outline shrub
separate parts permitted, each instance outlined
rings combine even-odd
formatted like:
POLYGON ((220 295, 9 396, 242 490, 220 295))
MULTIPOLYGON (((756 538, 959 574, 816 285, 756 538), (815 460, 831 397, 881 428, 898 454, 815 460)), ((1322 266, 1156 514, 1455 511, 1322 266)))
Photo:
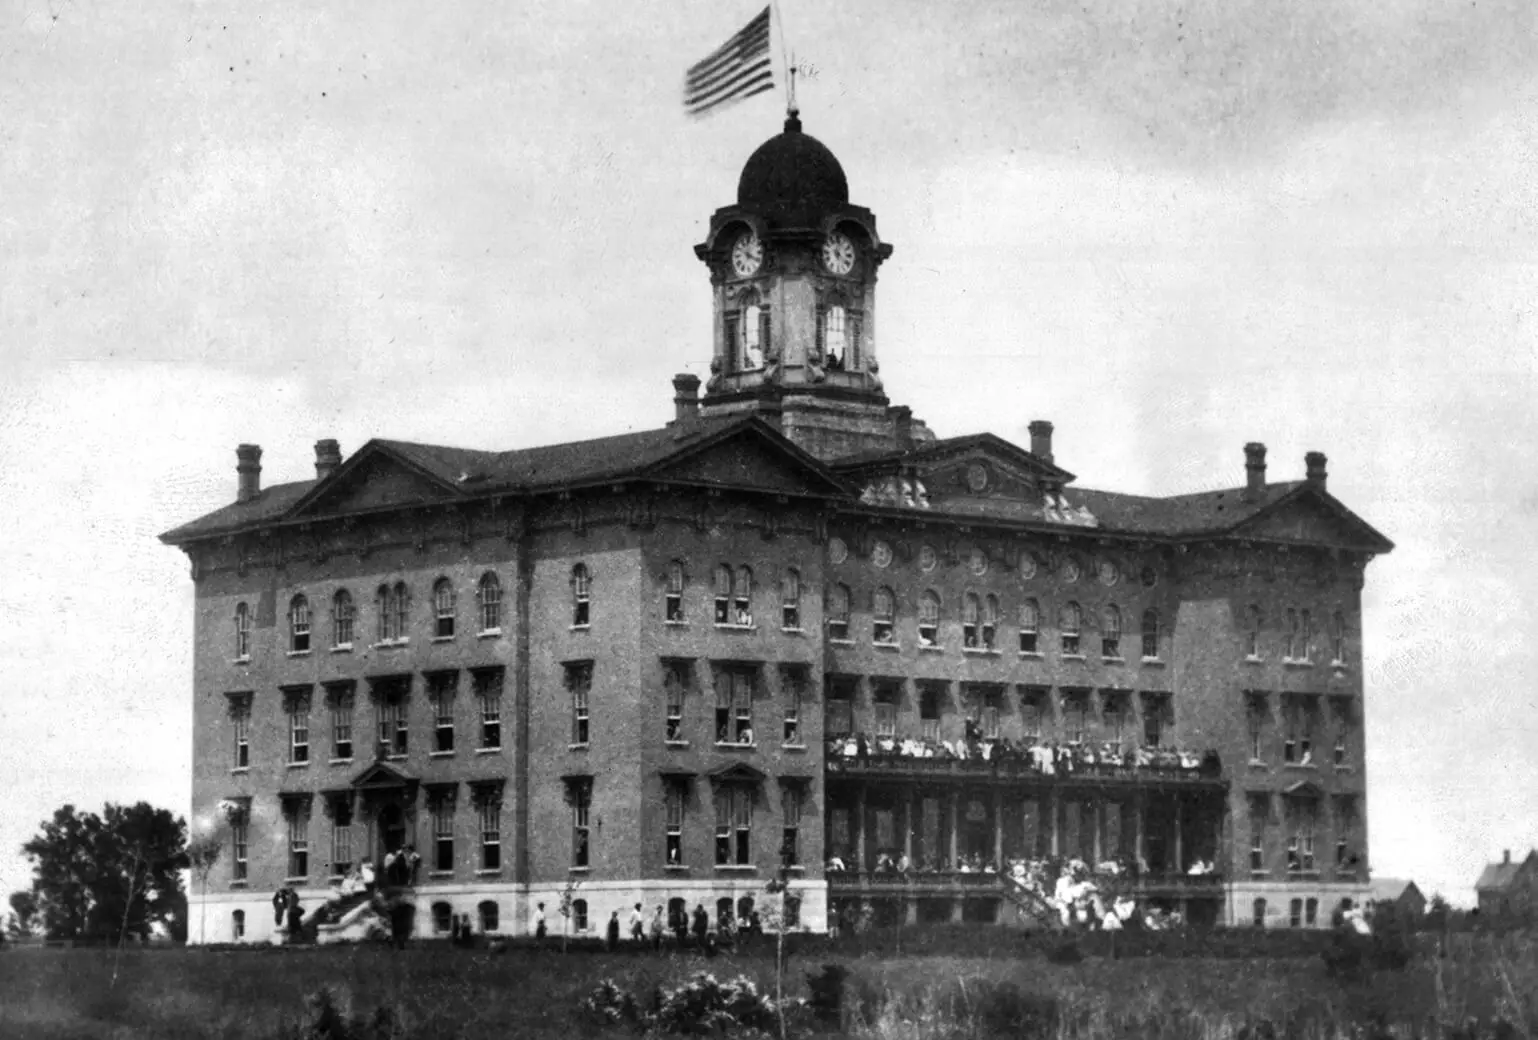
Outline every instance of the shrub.
POLYGON ((1069 939, 1058 943, 1047 950, 1046 957, 1049 962, 1056 964, 1074 964, 1083 961, 1083 955, 1076 940, 1069 939))
POLYGON ((339 999, 330 989, 323 988, 312 993, 306 998, 307 1014, 306 1020, 282 1034, 284 1040, 402 1040, 407 1034, 402 1022, 388 1005, 379 1005, 371 1016, 352 1011, 345 995, 339 999))
POLYGON ((984 984, 976 995, 973 1012, 974 1022, 987 1034, 1002 1037, 1045 1037, 1057 1035, 1061 1016, 1059 1004, 1055 997, 1023 991, 1013 982, 1005 981, 1000 983, 984 984))
POLYGON ((631 992, 622 988, 609 978, 603 979, 582 1003, 582 1010, 599 1024, 608 1026, 627 1025, 649 1032, 695 1035, 727 1034, 738 1036, 771 1030, 777 1022, 776 1004, 766 995, 759 993, 756 984, 744 975, 723 982, 702 971, 676 988, 658 987, 653 991, 653 1005, 650 1011, 644 1010, 631 992))
POLYGON ((826 963, 818 973, 807 972, 805 976, 810 995, 806 1004, 820 1021, 831 1023, 840 1022, 845 983, 849 973, 843 966, 835 963, 826 963))

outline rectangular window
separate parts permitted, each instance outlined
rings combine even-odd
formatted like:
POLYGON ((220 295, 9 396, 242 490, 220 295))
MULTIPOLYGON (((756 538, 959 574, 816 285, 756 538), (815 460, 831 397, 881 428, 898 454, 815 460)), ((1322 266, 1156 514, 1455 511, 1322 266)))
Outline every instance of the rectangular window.
POLYGON ((740 786, 728 785, 719 788, 716 795, 717 817, 716 850, 716 865, 721 866, 751 866, 751 790, 740 786))
POLYGON ((1333 765, 1337 768, 1348 766, 1350 762, 1349 750, 1352 736, 1352 705, 1350 699, 1345 697, 1332 698, 1331 705, 1333 743, 1332 754, 1333 765))
POLYGON ((1318 910, 1318 900, 1315 898, 1307 898, 1305 901, 1305 926, 1312 928, 1317 926, 1318 910))
POLYGON ((845 585, 835 585, 828 589, 826 597, 826 621, 828 629, 828 639, 835 641, 848 641, 850 637, 850 591, 845 585))
POLYGON ((291 608, 291 651, 297 653, 307 653, 310 649, 311 622, 308 601, 300 597, 291 608))
POLYGON ((431 815, 434 839, 433 870, 437 872, 451 872, 454 868, 454 826, 455 804, 452 798, 440 795, 432 804, 431 815))
POLYGON ((1301 799, 1292 799, 1289 805, 1290 828, 1288 852, 1288 868, 1290 873, 1312 873, 1316 871, 1315 850, 1315 827, 1316 807, 1312 801, 1301 799))
POLYGON ((330 873, 332 877, 341 877, 347 875, 352 868, 351 809, 347 803, 339 801, 333 805, 332 841, 330 873))
POLYGON ((983 605, 981 632, 981 641, 983 649, 992 650, 996 648, 996 640, 998 605, 996 597, 989 596, 984 598, 983 605))
POLYGON ((1311 698, 1289 697, 1284 706, 1286 732, 1284 746, 1284 762, 1299 765, 1312 765, 1314 717, 1315 712, 1311 698))
POLYGON ((971 706, 972 720, 976 725, 977 731, 984 739, 996 739, 999 734, 1000 710, 1000 696, 997 691, 972 689, 968 694, 968 701, 971 706))
POLYGON ((591 781, 574 783, 572 791, 573 817, 572 867, 585 870, 590 864, 590 818, 592 791, 591 781))
POLYGON ((379 704, 379 731, 378 738, 380 749, 385 757, 394 757, 405 756, 408 752, 408 731, 405 699, 395 694, 379 704))
POLYGON ((825 689, 825 731, 829 737, 844 737, 853 733, 853 681, 846 679, 828 680, 825 689))
POLYGON ((717 744, 752 745, 755 741, 752 725, 752 701, 756 680, 756 672, 750 668, 722 667, 716 671, 717 699, 716 718, 717 744))
POLYGON ((308 724, 309 716, 308 703, 297 705, 289 713, 290 747, 290 762, 295 764, 309 762, 309 733, 308 724))
POLYGON ((287 876, 294 879, 307 877, 309 872, 308 851, 309 812, 307 806, 292 806, 288 813, 288 841, 289 851, 287 876))
POLYGON ((585 746, 589 744, 590 736, 589 696, 592 677, 592 662, 576 662, 565 664, 565 683, 571 695, 572 713, 572 728, 571 741, 574 745, 585 746))
POLYGON ((333 695, 331 706, 332 749, 331 757, 336 760, 350 760, 353 756, 353 739, 352 734, 354 701, 353 694, 349 692, 340 692, 333 695))
POLYGON ((248 876, 248 824, 244 818, 240 818, 231 823, 232 859, 232 881, 245 881, 248 876))
POLYGON ((1266 826, 1269 813, 1268 795, 1252 795, 1249 800, 1250 854, 1250 870, 1255 873, 1266 872, 1265 839, 1266 826))
POLYGON ((875 732, 878 737, 894 737, 896 732, 897 712, 897 690, 888 684, 881 684, 876 688, 874 700, 874 720, 875 732))
POLYGON ((796 570, 788 570, 782 578, 782 628, 789 630, 799 630, 801 626, 799 603, 800 603, 800 576, 796 570))
POLYGON ((665 664, 664 682, 665 702, 665 738, 668 743, 685 743, 684 706, 690 673, 692 666, 690 662, 672 661, 665 664))
POLYGON ((1357 864, 1357 858, 1352 852, 1357 824, 1355 799, 1350 796, 1342 796, 1337 799, 1335 807, 1335 865, 1337 872, 1343 876, 1355 876, 1357 864))
POLYGON ((1255 928, 1264 928, 1266 919, 1266 909, 1267 903, 1264 898, 1257 898, 1253 901, 1252 908, 1252 923, 1255 928))
POLYGON ((1028 693, 1022 701, 1022 730, 1024 739, 1033 743, 1039 742, 1042 736, 1045 701, 1045 693, 1028 693))
POLYGON ((683 596, 685 584, 683 565, 675 561, 669 565, 665 597, 665 622, 678 624, 684 622, 683 596))
POLYGON ((351 647, 353 640, 355 617, 355 610, 351 596, 343 591, 333 600, 333 644, 337 649, 351 647))
POLYGON ((1261 763, 1265 761, 1265 734, 1268 711, 1265 695, 1254 694, 1249 697, 1247 703, 1247 718, 1249 756, 1252 763, 1261 763))
POLYGON ((478 590, 480 609, 480 628, 483 633, 501 631, 501 585, 495 574, 487 573, 481 580, 478 590))
POLYGON ((250 767, 250 707, 236 708, 232 713, 232 718, 234 741, 234 769, 245 769, 250 767))
POLYGON ((1161 747, 1165 737, 1165 731, 1170 721, 1171 710, 1168 696, 1163 695, 1145 695, 1143 705, 1143 742, 1145 747, 1161 747))
POLYGON ((923 739, 930 741, 938 741, 940 737, 941 711, 943 700, 943 689, 932 687, 922 688, 920 694, 920 728, 923 739))
POLYGON ((475 673, 476 697, 480 713, 481 745, 482 750, 496 750, 501 748, 501 726, 500 713, 503 673, 500 668, 475 673))
POLYGON ((665 780, 665 847, 666 865, 670 867, 679 867, 685 865, 683 845, 683 829, 686 789, 682 781, 676 780, 665 780))
POLYGON ((430 696, 434 719, 434 751, 438 753, 448 753, 453 751, 455 747, 454 707, 457 679, 456 673, 433 675, 430 679, 430 696))
POLYGON ((1112 695, 1107 698, 1104 708, 1103 721, 1106 741, 1118 751, 1122 749, 1127 737, 1127 714, 1125 702, 1118 696, 1112 695))
POLYGON ((1292 928, 1300 928, 1302 924, 1302 914, 1303 900, 1297 898, 1290 900, 1289 913, 1289 923, 1292 928))
POLYGON ((1065 695, 1063 708, 1064 738, 1071 743, 1083 743, 1087 738, 1087 696, 1078 693, 1065 695))
POLYGON ((802 811, 802 788, 796 785, 787 784, 782 789, 782 826, 781 863, 785 866, 798 866, 801 862, 800 855, 799 834, 802 811))
POLYGON ((500 800, 486 799, 480 805, 481 859, 481 870, 492 871, 501 869, 501 849, 500 826, 502 807, 500 800))
POLYGON ((782 670, 783 730, 783 744, 797 747, 802 744, 801 720, 801 708, 806 677, 804 672, 798 669, 789 668, 782 670))

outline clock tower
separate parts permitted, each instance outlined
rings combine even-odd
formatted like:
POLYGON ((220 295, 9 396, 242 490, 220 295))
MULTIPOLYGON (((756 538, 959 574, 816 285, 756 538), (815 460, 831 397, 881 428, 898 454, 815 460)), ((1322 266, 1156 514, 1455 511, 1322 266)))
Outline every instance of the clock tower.
POLYGON ((907 418, 907 409, 891 409, 880 380, 875 330, 876 272, 894 248, 880 239, 872 211, 850 203, 846 177, 836 157, 821 142, 804 133, 797 113, 792 109, 781 133, 765 142, 750 156, 740 176, 736 204, 718 209, 711 217, 707 239, 694 250, 709 269, 714 300, 712 361, 701 410, 706 417, 758 413, 809 452, 825 460, 904 447, 914 433, 927 440, 927 429, 907 418))

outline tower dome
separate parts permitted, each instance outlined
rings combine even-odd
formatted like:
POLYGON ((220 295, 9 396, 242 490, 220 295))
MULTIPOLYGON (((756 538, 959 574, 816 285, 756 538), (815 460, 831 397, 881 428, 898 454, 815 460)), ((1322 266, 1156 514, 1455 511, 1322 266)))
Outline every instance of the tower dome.
POLYGON ((738 206, 761 216, 777 227, 814 227, 828 211, 847 206, 849 197, 847 179, 838 160, 824 144, 802 132, 800 119, 792 114, 784 123, 784 131, 762 144, 748 159, 739 178, 738 206))

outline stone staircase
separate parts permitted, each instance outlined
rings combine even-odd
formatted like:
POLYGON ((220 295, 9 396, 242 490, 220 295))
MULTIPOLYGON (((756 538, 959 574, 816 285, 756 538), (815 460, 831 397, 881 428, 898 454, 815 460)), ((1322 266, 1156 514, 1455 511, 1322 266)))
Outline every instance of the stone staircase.
POLYGON ((388 937, 391 932, 390 909, 402 900, 413 902, 403 891, 381 891, 374 893, 355 893, 318 910, 312 923, 316 944, 355 942, 388 937))
POLYGON ((1049 930, 1058 930, 1063 927, 1060 914, 1040 895, 1025 885, 1023 880, 1002 872, 998 876, 1001 890, 1006 900, 1015 906, 1021 917, 1021 923, 1049 930))

